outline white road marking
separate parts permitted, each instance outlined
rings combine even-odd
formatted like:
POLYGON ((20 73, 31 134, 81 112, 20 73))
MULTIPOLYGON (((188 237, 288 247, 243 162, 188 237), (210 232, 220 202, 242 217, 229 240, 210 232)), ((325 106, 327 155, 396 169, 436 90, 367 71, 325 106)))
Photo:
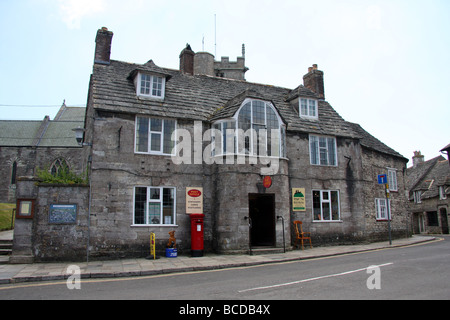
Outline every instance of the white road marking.
POLYGON ((340 273, 322 276, 297 281, 278 284, 269 286, 265 286, 261 287, 247 289, 238 291, 238 293, 261 290, 269 289, 287 286, 318 280, 328 278, 341 276, 359 272, 365 271, 369 268, 378 267, 382 267, 394 264, 392 263, 387 263, 379 265, 373 266, 372 266, 355 270, 348 271, 340 273))

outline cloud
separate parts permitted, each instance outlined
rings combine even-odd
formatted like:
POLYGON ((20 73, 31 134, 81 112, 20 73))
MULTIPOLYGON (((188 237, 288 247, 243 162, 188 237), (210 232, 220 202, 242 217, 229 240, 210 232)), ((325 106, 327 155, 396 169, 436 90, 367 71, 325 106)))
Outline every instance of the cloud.
POLYGON ((105 9, 105 0, 58 0, 59 10, 60 10, 61 18, 66 25, 70 29, 80 29, 82 19, 88 16, 90 16, 96 13, 103 12, 105 9))

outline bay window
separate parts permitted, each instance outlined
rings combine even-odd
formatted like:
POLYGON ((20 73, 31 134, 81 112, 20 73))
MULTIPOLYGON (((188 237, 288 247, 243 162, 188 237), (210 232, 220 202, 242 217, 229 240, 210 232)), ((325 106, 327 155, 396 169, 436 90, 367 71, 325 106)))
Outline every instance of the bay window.
POLYGON ((286 157, 286 128, 273 105, 269 102, 258 100, 246 99, 239 110, 232 119, 219 121, 213 124, 213 136, 214 144, 213 155, 235 154, 255 156, 286 157))

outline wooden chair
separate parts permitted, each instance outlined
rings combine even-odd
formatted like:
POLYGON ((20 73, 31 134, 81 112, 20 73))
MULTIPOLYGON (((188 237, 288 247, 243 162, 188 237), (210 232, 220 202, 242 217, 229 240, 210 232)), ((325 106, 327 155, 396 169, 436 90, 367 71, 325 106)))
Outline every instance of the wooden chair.
POLYGON ((310 232, 303 232, 302 227, 302 222, 300 221, 294 221, 294 228, 296 235, 294 243, 296 243, 298 249, 299 247, 299 242, 301 242, 302 248, 302 250, 304 250, 303 241, 305 240, 309 240, 310 246, 312 248, 310 232))

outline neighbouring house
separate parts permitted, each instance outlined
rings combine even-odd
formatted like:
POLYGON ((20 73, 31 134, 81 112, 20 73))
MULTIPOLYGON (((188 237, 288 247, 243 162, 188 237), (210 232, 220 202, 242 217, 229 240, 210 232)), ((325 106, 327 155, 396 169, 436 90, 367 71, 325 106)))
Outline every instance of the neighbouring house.
POLYGON ((89 169, 89 185, 58 186, 33 184, 32 179, 22 181, 16 193, 19 199, 29 199, 28 193, 34 194, 29 204, 34 213, 16 221, 22 226, 22 244, 16 246, 17 252, 36 261, 66 259, 138 257, 148 255, 150 232, 156 235, 157 250, 162 252, 169 237, 168 232, 175 230, 179 251, 189 252, 191 233, 190 213, 203 213, 204 250, 227 254, 249 252, 250 248, 291 248, 293 238, 292 221, 301 220, 305 231, 311 232, 314 246, 388 240, 388 221, 390 212, 392 236, 396 238, 409 236, 409 220, 407 206, 405 174, 407 159, 368 133, 359 125, 344 120, 325 99, 324 73, 314 64, 303 77, 303 83, 293 89, 264 84, 246 82, 245 51, 235 62, 226 57, 217 62, 211 53, 193 51, 189 44, 180 52, 180 70, 160 67, 152 60, 142 64, 110 60, 113 33, 106 28, 97 31, 93 72, 90 79, 82 148, 78 148, 81 167, 89 169), (385 173, 389 181, 390 201, 386 200, 384 185, 378 185, 377 176, 385 173), (191 202, 190 194, 201 197, 202 201, 191 202))
POLYGON ((48 115, 41 121, 15 120, 0 120, 0 203, 16 203, 16 186, 18 178, 24 176, 35 176, 37 167, 42 169, 46 168, 55 173, 62 167, 66 167, 77 172, 81 172, 86 169, 82 167, 80 147, 74 138, 73 128, 84 127, 85 108, 75 107, 67 107, 65 101, 52 121, 48 115))
MULTIPOLYGON (((450 203, 450 169, 449 160, 441 156, 426 161, 420 151, 415 151, 413 158, 413 166, 407 169, 407 178, 409 197, 409 210, 411 214, 412 224, 412 231, 417 234, 423 233, 440 234, 449 234, 449 228, 448 219, 450 203)), ((449 153, 450 144, 440 151, 449 153)))

